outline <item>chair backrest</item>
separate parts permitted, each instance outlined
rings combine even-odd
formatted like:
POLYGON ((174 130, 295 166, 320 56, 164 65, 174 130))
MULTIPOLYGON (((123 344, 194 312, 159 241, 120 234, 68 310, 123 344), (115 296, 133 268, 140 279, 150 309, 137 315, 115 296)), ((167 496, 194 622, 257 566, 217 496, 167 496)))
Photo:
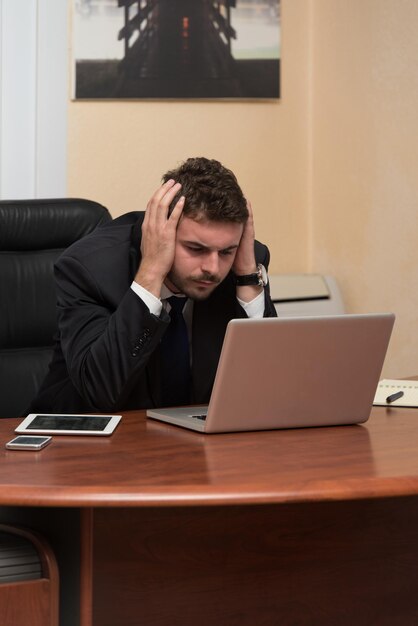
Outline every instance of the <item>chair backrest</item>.
POLYGON ((54 263, 64 249, 102 224, 112 219, 108 210, 98 203, 83 199, 66 199, 60 199, 0 201, 0 417, 14 417, 23 415, 37 391, 47 372, 48 365, 52 357, 53 339, 56 329, 56 303, 53 270, 54 263))

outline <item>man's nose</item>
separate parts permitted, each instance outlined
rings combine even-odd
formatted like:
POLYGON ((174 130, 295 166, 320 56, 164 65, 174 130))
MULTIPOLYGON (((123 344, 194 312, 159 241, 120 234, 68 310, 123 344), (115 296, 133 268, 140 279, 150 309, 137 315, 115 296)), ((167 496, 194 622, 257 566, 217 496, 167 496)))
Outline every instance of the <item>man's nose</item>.
POLYGON ((208 253, 203 260, 202 267, 202 271, 209 274, 217 275, 219 270, 219 258, 218 253, 214 251, 215 252, 208 253))

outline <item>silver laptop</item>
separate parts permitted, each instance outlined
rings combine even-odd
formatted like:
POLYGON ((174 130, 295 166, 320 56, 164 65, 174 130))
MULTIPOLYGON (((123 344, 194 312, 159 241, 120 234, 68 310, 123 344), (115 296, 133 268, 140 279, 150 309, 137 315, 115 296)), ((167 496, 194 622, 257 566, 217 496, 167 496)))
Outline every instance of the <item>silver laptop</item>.
POLYGON ((392 313, 371 314, 253 319, 234 319, 228 324, 209 405, 147 410, 147 417, 201 432, 212 433, 355 424, 365 422, 369 417, 395 318, 392 313))

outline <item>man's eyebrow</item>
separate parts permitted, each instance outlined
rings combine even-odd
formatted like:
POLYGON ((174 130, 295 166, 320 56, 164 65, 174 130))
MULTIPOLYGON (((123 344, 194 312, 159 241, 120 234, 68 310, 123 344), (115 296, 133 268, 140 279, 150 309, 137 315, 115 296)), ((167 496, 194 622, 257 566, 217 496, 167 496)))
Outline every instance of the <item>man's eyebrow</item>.
POLYGON ((213 248, 202 243, 198 241, 192 240, 182 240, 182 244, 185 245, 194 246, 207 250, 217 249, 217 250, 222 252, 237 249, 239 246, 239 244, 231 244, 231 245, 224 248, 216 249, 218 248, 213 248))
POLYGON ((229 246, 220 250, 221 252, 237 249, 239 246, 239 244, 233 244, 229 246))

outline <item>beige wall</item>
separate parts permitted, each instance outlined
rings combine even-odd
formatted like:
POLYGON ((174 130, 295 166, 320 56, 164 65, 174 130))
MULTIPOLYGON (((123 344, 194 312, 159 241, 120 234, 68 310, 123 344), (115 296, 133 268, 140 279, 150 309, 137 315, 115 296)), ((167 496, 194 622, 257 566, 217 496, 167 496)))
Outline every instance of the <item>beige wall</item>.
POLYGON ((311 254, 309 269, 335 275, 339 281, 348 309, 353 312, 392 311, 398 315, 384 371, 386 377, 407 376, 418 372, 418 41, 417 33, 418 9, 417 0, 314 0, 312 36, 312 137, 311 207, 312 211, 311 254))
POLYGON ((257 237, 267 243, 273 252, 272 271, 300 271, 305 269, 307 261, 307 132, 307 27, 306 2, 285 2, 283 14, 282 48, 286 57, 282 83, 283 98, 279 101, 261 102, 140 102, 71 102, 69 108, 69 194, 94 199, 103 203, 116 215, 127 211, 144 209, 149 197, 160 183, 162 174, 189 156, 205 156, 218 159, 235 172, 247 196, 251 199, 256 216, 257 237))
POLYGON ((164 171, 189 156, 202 155, 217 158, 235 171, 246 193, 253 203, 256 217, 257 236, 269 245, 272 255, 270 272, 314 271, 333 274, 339 282, 349 312, 391 310, 397 314, 396 327, 384 371, 385 376, 403 376, 418 372, 417 346, 418 220, 418 177, 415 173, 417 148, 418 74, 416 69, 418 2, 409 0, 282 0, 282 99, 278 102, 71 102, 69 106, 69 195, 87 197, 104 203, 115 216, 126 211, 143 209, 164 171))

